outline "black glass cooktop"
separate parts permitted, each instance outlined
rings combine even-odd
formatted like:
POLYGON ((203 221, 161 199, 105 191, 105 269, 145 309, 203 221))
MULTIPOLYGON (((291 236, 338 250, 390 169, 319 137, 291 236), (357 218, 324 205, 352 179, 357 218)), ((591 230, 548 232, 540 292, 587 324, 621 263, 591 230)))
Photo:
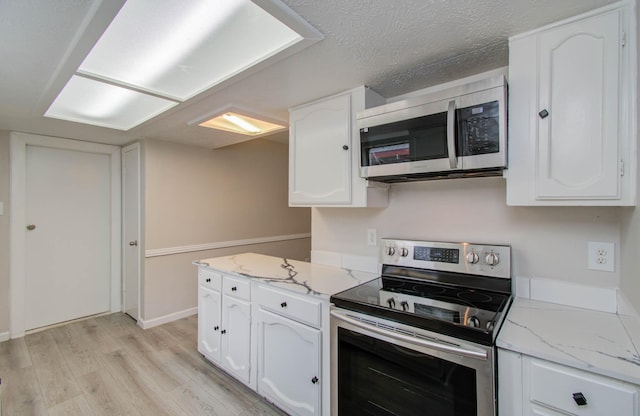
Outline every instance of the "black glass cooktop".
POLYGON ((463 287, 444 283, 410 279, 391 276, 383 276, 372 281, 365 283, 332 296, 331 301, 338 307, 363 313, 405 324, 488 345, 492 345, 502 320, 502 316, 511 302, 511 294, 477 288, 463 287))

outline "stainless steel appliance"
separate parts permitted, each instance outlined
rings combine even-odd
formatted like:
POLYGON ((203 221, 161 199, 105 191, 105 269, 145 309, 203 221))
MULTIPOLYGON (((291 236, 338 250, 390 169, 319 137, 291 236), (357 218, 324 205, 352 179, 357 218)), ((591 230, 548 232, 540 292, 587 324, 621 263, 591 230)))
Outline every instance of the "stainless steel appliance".
POLYGON ((332 296, 331 321, 332 415, 477 416, 496 416, 496 358, 495 339, 511 301, 510 246, 381 239, 382 275, 378 278, 332 296))
POLYGON ((372 180, 391 183, 405 181, 467 176, 485 176, 500 175, 507 165, 506 110, 507 98, 505 77, 501 76, 470 83, 429 94, 365 110, 357 114, 357 123, 360 130, 361 165, 360 176, 372 180))

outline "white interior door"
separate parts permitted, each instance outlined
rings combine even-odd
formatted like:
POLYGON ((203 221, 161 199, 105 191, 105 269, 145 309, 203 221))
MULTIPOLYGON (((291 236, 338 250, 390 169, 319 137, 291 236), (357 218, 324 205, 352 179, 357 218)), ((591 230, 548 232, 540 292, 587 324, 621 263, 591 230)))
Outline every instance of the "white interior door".
POLYGON ((140 175, 139 152, 139 144, 134 144, 123 149, 123 264, 123 299, 124 303, 123 310, 137 321, 140 313, 140 255, 141 251, 140 238, 140 175))
POLYGON ((110 215, 110 155, 96 153, 31 145, 26 146, 25 202, 26 229, 25 246, 25 330, 32 329, 110 310, 110 215))
POLYGON ((116 312, 122 310, 122 274, 121 251, 122 228, 121 215, 121 147, 22 133, 10 132, 10 262, 9 266, 10 338, 25 336, 25 330, 101 312, 116 312), (30 224, 36 226, 32 231, 25 227, 30 224))

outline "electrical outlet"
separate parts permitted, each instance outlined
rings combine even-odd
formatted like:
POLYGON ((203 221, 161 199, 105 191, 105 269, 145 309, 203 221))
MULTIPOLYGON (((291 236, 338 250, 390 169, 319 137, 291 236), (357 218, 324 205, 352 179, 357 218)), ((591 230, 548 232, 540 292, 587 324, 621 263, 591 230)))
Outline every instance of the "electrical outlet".
POLYGON ((614 272, 615 255, 614 248, 614 243, 606 242, 588 242, 588 269, 602 271, 614 272))
POLYGON ((367 245, 370 246, 377 246, 377 230, 375 229, 368 229, 367 232, 367 245))

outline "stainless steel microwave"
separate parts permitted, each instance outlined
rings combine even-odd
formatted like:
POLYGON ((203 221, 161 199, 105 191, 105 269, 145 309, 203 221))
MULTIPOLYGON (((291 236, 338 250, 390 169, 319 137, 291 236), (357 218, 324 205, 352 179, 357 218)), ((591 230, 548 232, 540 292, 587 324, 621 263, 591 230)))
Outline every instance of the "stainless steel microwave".
POLYGON ((357 124, 360 131, 360 143, 361 159, 360 176, 371 180, 391 183, 416 180, 474 176, 499 176, 507 166, 507 141, 506 122, 507 84, 503 75, 466 84, 429 94, 368 109, 357 114, 357 124))

